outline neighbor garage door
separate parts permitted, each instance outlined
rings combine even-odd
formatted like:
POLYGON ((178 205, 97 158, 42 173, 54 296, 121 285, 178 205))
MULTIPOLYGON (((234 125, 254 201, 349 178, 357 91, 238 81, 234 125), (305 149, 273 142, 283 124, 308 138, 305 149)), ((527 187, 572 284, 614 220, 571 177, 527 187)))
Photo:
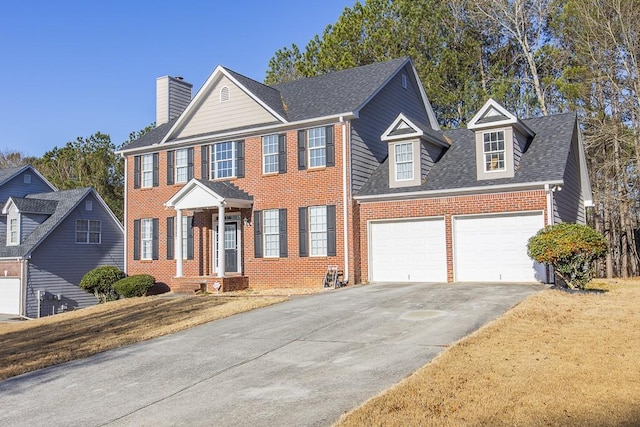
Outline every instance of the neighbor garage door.
POLYGON ((369 265, 370 277, 371 281, 392 282, 446 282, 447 278, 446 261, 446 244, 444 219, 423 219, 381 222, 370 222, 369 246, 370 250, 369 265))
POLYGON ((20 288, 20 279, 16 278, 8 278, 0 277, 0 313, 5 314, 19 314, 20 288))
POLYGON ((544 268, 534 263, 527 255, 527 240, 545 225, 542 212, 502 215, 472 216, 461 216, 453 218, 454 248, 454 271, 456 281, 495 282, 501 281, 518 282, 544 281, 544 268))

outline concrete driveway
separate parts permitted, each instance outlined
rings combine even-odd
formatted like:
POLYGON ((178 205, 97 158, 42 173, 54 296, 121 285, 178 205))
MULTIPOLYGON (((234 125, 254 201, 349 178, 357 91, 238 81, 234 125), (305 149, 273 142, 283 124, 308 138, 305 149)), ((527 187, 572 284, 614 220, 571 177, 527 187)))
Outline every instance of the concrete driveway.
POLYGON ((449 345, 497 317, 529 295, 543 289, 543 285, 431 284, 377 284, 343 289, 312 296, 298 297, 287 302, 238 315, 168 336, 13 378, 0 383, 0 425, 20 426, 49 425, 57 426, 194 425, 236 426, 329 425, 342 414, 399 381, 425 364, 449 345))

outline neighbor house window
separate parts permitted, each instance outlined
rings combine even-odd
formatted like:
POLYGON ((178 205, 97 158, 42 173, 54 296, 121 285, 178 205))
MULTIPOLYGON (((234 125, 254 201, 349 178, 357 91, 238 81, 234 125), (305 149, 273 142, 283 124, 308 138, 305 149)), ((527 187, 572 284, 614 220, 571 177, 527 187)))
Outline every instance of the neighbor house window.
POLYGON ((188 150, 186 149, 175 150, 175 183, 186 183, 188 180, 188 150))
POLYGON ((396 181, 412 180, 414 176, 413 172, 414 168, 413 155, 413 143, 402 143, 394 145, 395 163, 396 177, 396 181))
POLYGON ((277 135, 262 136, 263 167, 263 173, 267 174, 272 173, 277 173, 279 170, 279 164, 278 160, 279 150, 279 139, 277 135))
POLYGON ((279 242, 280 238, 279 221, 279 209, 274 209, 272 210, 266 210, 263 212, 264 230, 264 257, 279 257, 280 253, 279 242))
POLYGON ((8 217, 8 233, 7 238, 8 236, 7 243, 9 245, 19 245, 19 217, 12 217, 14 218, 8 217))
POLYGON ((148 187, 152 187, 154 182, 153 177, 154 162, 153 161, 153 154, 147 154, 142 156, 142 187, 146 188, 148 187))
POLYGON ((211 165, 212 177, 213 179, 233 177, 236 176, 236 149, 234 140, 233 141, 218 143, 212 145, 211 155, 212 159, 211 165))
POLYGON ((326 206, 314 206, 309 208, 309 222, 310 244, 310 256, 327 256, 327 213, 326 206))
POLYGON ((151 260, 153 257, 153 219, 141 219, 141 259, 146 260, 151 260))
POLYGON ((483 149, 485 164, 485 171, 501 171, 505 170, 505 150, 504 131, 498 131, 494 132, 489 132, 483 133, 483 149))
POLYGON ((308 130, 309 164, 310 168, 326 166, 326 130, 323 126, 318 128, 313 128, 308 130))
POLYGON ((76 220, 76 243, 85 244, 101 244, 101 221, 97 220, 76 220))

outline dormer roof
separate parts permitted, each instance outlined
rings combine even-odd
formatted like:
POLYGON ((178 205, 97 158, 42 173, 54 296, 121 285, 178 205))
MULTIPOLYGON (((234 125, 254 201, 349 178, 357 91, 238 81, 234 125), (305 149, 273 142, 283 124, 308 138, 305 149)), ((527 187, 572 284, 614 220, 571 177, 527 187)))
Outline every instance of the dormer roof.
POLYGON ((523 122, 497 102, 490 98, 472 119, 467 123, 467 128, 471 130, 478 130, 502 126, 511 125, 529 137, 532 137, 536 134, 523 122))
POLYGON ((424 139, 437 145, 445 147, 449 147, 450 144, 443 139, 440 133, 436 131, 428 125, 401 112, 396 119, 392 123, 385 131, 382 135, 381 140, 387 142, 401 140, 405 140, 412 137, 424 139))

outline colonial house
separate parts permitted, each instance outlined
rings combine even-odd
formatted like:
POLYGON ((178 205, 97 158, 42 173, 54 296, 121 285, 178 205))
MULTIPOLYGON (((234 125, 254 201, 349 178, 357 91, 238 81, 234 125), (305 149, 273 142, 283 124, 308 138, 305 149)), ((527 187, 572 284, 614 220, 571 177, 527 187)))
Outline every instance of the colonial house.
POLYGON ((122 225, 94 189, 87 188, 59 191, 29 164, 25 166, 0 170, 0 200, 2 207, 0 218, 0 313, 19 315, 34 318, 58 313, 95 304, 96 298, 78 286, 85 272, 102 265, 113 265, 124 269, 124 235, 122 225))
POLYGON ((534 264, 526 255, 526 241, 541 227, 559 221, 584 222, 591 195, 580 134, 575 113, 522 120, 490 99, 464 129, 442 131, 411 60, 402 58, 272 86, 264 85, 219 65, 192 99, 192 85, 179 78, 166 76, 158 79, 156 128, 121 149, 126 171, 125 224, 127 274, 150 273, 176 291, 222 288, 320 286, 329 266, 338 266, 348 283, 379 282, 528 282, 553 280, 546 268, 534 264))

